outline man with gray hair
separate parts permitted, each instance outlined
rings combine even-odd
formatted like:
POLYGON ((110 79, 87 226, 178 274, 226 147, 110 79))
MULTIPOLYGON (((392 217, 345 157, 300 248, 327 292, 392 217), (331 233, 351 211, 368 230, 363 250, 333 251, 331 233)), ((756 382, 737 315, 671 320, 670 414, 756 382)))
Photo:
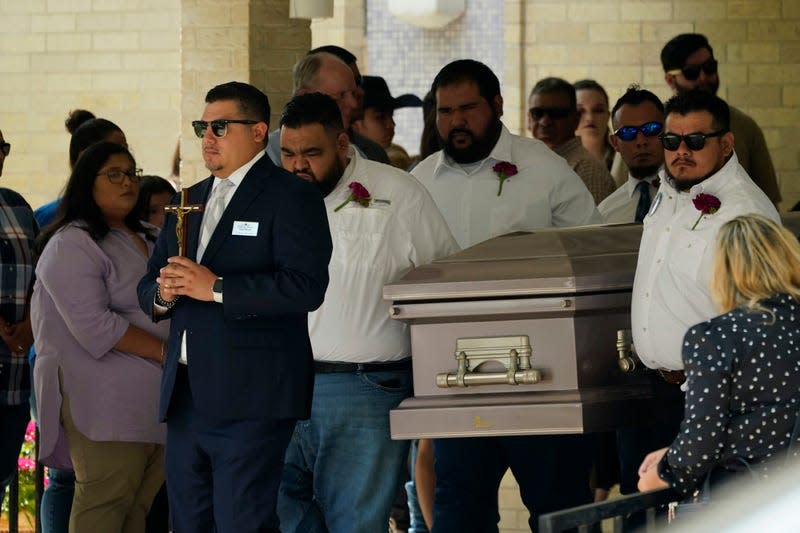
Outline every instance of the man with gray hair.
MULTIPOLYGON (((309 54, 293 66, 294 96, 310 93, 319 92, 330 96, 337 104, 341 112, 343 124, 352 144, 365 158, 388 164, 389 160, 384 150, 377 144, 362 136, 354 134, 350 125, 359 112, 361 104, 360 92, 353 71, 341 58, 331 52, 318 52, 309 54)), ((267 154, 277 166, 281 164, 280 151, 280 130, 276 129, 268 136, 267 154)))
POLYGON ((580 137, 575 135, 579 120, 577 108, 576 92, 572 84, 560 78, 548 77, 537 82, 530 93, 529 99, 528 128, 534 138, 543 142, 557 154, 566 160, 568 164, 582 180, 592 195, 597 205, 615 190, 615 183, 604 163, 583 147, 580 137))

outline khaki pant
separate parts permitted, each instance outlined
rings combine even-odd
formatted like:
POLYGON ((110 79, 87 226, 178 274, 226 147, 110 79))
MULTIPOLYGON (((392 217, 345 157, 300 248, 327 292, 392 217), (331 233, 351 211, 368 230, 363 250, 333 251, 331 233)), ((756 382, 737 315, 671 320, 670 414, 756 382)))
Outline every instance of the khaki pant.
POLYGON ((78 431, 71 417, 68 398, 64 394, 61 413, 62 423, 65 429, 71 458, 76 476, 75 491, 69 523, 69 533, 144 533, 146 517, 154 498, 164 481, 164 446, 159 444, 115 441, 93 441, 78 431))

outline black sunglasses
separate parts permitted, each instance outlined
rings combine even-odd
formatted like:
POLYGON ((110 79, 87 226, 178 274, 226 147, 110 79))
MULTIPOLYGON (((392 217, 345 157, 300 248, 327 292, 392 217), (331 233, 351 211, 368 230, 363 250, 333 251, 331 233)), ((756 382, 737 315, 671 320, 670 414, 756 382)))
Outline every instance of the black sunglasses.
POLYGON ((552 120, 562 119, 568 116, 573 110, 567 108, 545 107, 534 107, 529 110, 530 114, 534 120, 541 120, 546 115, 552 120))
POLYGON ((0 150, 5 155, 3 156, 8 156, 10 153, 11 148, 11 144, 6 142, 2 142, 1 144, 0 142, 0 150))
POLYGON ((192 121, 192 126, 197 137, 202 138, 210 125, 212 133, 216 137, 221 138, 225 136, 227 132, 227 128, 228 124, 256 124, 260 121, 248 120, 221 119, 208 122, 199 120, 192 121))
POLYGON ((723 136, 727 130, 719 130, 711 133, 694 133, 686 135, 680 135, 673 133, 662 133, 659 138, 665 150, 672 151, 677 151, 682 141, 685 142, 687 147, 693 151, 698 151, 703 149, 707 138, 723 136))
POLYGON ((658 135, 662 130, 662 124, 656 121, 652 121, 638 126, 622 126, 612 133, 620 139, 624 141, 634 141, 640 131, 645 137, 653 137, 658 135))
POLYGON ((682 68, 667 71, 667 74, 672 75, 677 75, 682 73, 685 78, 690 81, 694 81, 698 79, 701 70, 708 76, 716 74, 718 69, 718 61, 712 58, 700 65, 686 66, 682 68))

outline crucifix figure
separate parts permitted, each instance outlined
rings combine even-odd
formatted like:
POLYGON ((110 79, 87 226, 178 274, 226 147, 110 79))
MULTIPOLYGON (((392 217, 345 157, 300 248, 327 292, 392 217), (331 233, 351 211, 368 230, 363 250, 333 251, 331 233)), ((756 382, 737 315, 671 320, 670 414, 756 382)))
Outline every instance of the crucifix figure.
POLYGON ((191 205, 187 204, 187 189, 181 189, 181 202, 177 205, 174 204, 165 206, 164 209, 166 212, 175 214, 177 220, 176 221, 175 231, 178 245, 178 256, 185 256, 188 227, 187 215, 193 212, 199 212, 203 211, 203 204, 197 204, 191 205))

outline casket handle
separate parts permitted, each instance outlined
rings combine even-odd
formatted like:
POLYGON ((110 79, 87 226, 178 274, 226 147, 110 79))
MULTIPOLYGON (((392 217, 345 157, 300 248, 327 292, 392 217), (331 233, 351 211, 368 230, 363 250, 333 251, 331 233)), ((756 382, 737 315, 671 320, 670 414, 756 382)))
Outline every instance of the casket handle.
POLYGON ((626 373, 633 372, 641 363, 636 353, 635 347, 633 343, 631 330, 624 329, 617 331, 617 335, 616 348, 619 354, 618 365, 621 370, 626 373))
POLYGON ((436 374, 436 384, 439 388, 462 387, 485 385, 511 385, 534 384, 541 381, 542 375, 540 371, 531 367, 531 350, 528 336, 512 336, 506 337, 479 339, 458 339, 457 347, 464 341, 478 341, 482 346, 468 350, 457 350, 455 356, 458 363, 458 369, 453 373, 448 372, 436 374), (506 372, 477 372, 472 369, 487 361, 495 361, 500 363, 506 368, 506 372), (510 348, 504 352, 496 346, 508 345, 513 342, 517 343, 517 348, 510 348))

